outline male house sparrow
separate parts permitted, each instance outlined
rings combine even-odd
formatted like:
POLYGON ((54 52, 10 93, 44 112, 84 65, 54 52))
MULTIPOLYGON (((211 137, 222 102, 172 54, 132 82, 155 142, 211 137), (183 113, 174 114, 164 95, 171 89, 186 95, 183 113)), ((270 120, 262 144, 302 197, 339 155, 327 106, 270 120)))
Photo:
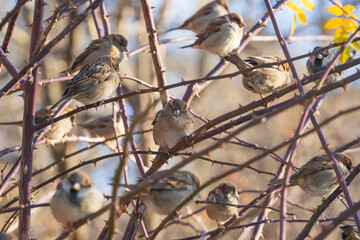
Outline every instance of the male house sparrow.
MULTIPOLYGON (((200 185, 199 179, 195 175, 188 171, 179 171, 173 173, 169 176, 156 182, 145 189, 144 191, 139 193, 139 197, 143 200, 145 204, 150 210, 159 214, 160 215, 167 215, 171 213, 177 206, 180 203, 184 200, 197 189, 200 185)), ((131 189, 143 186, 150 182, 155 181, 156 177, 157 178, 169 170, 164 170, 155 173, 142 180, 142 181, 135 185, 126 186, 131 189)))
POLYGON ((62 97, 51 109, 55 108, 59 104, 64 101, 75 99, 86 105, 89 104, 104 100, 110 96, 115 89, 116 89, 120 82, 119 66, 120 60, 111 56, 101 56, 83 67, 78 74, 66 83, 66 89, 62 97))
POLYGON ((161 146, 165 148, 166 150, 170 149, 174 146, 185 137, 193 132, 194 127, 194 123, 188 111, 187 104, 183 101, 179 99, 172 99, 166 104, 164 109, 156 113, 155 119, 152 123, 153 127, 153 137, 156 144, 161 146))
MULTIPOLYGON (((108 115, 110 116, 100 117, 95 119, 91 121, 84 124, 78 124, 78 125, 87 130, 88 133, 93 137, 102 137, 106 139, 112 138, 115 137, 113 115, 108 115)), ((117 112, 117 117, 120 121, 116 123, 116 126, 118 134, 121 135, 125 133, 124 125, 123 124, 121 120, 120 112, 117 112)), ((109 141, 105 143, 110 149, 115 150, 116 146, 116 139, 109 141)))
MULTIPOLYGON (((55 140, 59 140, 60 139, 65 135, 70 132, 74 124, 75 116, 75 115, 71 116, 71 117, 63 119, 52 124, 50 130, 46 133, 45 137, 49 139, 55 140)), ((35 124, 39 124, 48 121, 53 115, 53 114, 57 111, 53 109, 52 110, 50 105, 36 111, 35 116, 35 124)), ((8 122, 0 123, 0 125, 13 125, 22 126, 23 122, 24 121, 17 121, 13 122, 8 122)), ((73 109, 67 108, 64 111, 64 113, 70 112, 73 109)))
MULTIPOLYGON (((315 195, 319 195, 323 197, 327 197, 331 193, 338 187, 338 180, 336 176, 335 172, 332 166, 332 161, 328 159, 327 155, 321 155, 313 158, 304 165, 294 174, 290 178, 290 186, 298 185, 307 192, 315 195)), ((344 178, 348 176, 352 168, 352 161, 350 157, 345 154, 341 153, 334 153, 334 156, 339 166, 341 172, 344 178)), ((274 179, 270 181, 270 185, 280 184, 284 182, 284 179, 274 179)))
POLYGON ((70 75, 78 71, 86 65, 101 56, 109 55, 115 58, 119 59, 119 63, 124 57, 124 53, 127 52, 127 47, 126 49, 128 43, 126 38, 120 34, 111 34, 99 39, 93 40, 89 45, 75 60, 71 68, 67 69, 62 73, 68 72, 70 75))
MULTIPOLYGON (((292 78, 289 72, 290 68, 288 63, 280 65, 274 65, 263 68, 259 68, 243 73, 243 77, 242 79, 244 87, 248 90, 254 93, 262 94, 272 92, 270 93, 276 92, 291 82, 292 78)), ((236 65, 239 70, 242 71, 255 66, 263 64, 277 62, 285 60, 284 58, 276 56, 255 56, 249 57, 245 60, 242 60, 239 56, 235 54, 224 58, 235 65, 236 65)))
MULTIPOLYGON (((307 70, 309 74, 310 75, 324 70, 328 67, 331 62, 333 58, 333 57, 332 53, 328 50, 326 50, 318 54, 310 56, 306 63, 307 70)), ((324 81, 324 85, 328 84, 333 83, 341 79, 341 73, 336 72, 338 73, 333 73, 328 75, 324 81)), ((313 51, 316 51, 321 49, 322 47, 318 46, 316 47, 315 47, 313 51)), ((336 62, 334 66, 339 65, 339 62, 336 62)), ((316 81, 317 84, 320 80, 320 79, 316 81)))
POLYGON ((104 199, 103 194, 93 186, 90 176, 82 172, 73 173, 65 179, 57 186, 57 190, 50 203, 51 212, 57 221, 66 225, 68 225, 78 221, 88 215, 97 211, 102 207, 104 199))
POLYGON ((212 18, 221 16, 226 14, 230 12, 229 9, 229 5, 227 1, 225 0, 216 0, 209 3, 204 6, 185 21, 181 26, 167 30, 169 31, 180 29, 185 29, 190 30, 196 33, 200 33, 208 24, 212 18))
POLYGON ((345 240, 360 240, 360 235, 358 230, 356 226, 348 225, 345 225, 340 227, 341 230, 342 228, 342 239, 345 240))
POLYGON ((205 29, 197 35, 198 38, 193 44, 182 47, 183 48, 192 47, 194 48, 206 50, 212 53, 218 54, 222 57, 226 56, 239 46, 243 35, 243 27, 245 26, 242 18, 239 14, 235 13, 230 13, 219 17, 213 18, 209 23, 205 29))
POLYGON ((221 184, 208 193, 207 201, 218 203, 220 204, 207 204, 206 208, 206 212, 210 219, 214 220, 220 225, 226 222, 233 217, 238 216, 238 211, 237 207, 232 206, 222 205, 223 204, 228 204, 239 205, 239 197, 237 191, 237 187, 232 183, 227 182, 221 184))

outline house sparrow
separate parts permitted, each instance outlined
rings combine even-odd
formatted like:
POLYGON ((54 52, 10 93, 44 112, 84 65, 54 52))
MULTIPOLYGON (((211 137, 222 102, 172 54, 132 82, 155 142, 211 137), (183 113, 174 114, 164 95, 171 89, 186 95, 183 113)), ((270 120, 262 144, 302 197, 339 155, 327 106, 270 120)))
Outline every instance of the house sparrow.
MULTIPOLYGON (((44 137, 50 139, 54 140, 58 140, 60 139, 65 135, 70 132, 74 124, 75 116, 76 115, 72 115, 71 117, 63 119, 52 124, 50 129, 46 134, 44 137)), ((49 105, 35 112, 35 124, 39 124, 48 121, 53 115, 56 111, 55 109, 49 109, 52 107, 49 105)), ((23 121, 16 121, 12 122, 6 122, 0 123, 0 125, 12 125, 21 126, 22 128, 23 121)), ((73 110, 70 108, 66 108, 63 113, 67 113, 73 110)))
POLYGON ((345 240, 360 240, 360 235, 358 230, 356 226, 348 225, 345 225, 340 227, 341 230, 342 228, 342 239, 345 240))
POLYGON ((222 57, 226 56, 239 46, 243 35, 243 31, 242 27, 245 26, 242 18, 239 14, 235 13, 230 13, 219 17, 213 18, 209 23, 204 30, 197 35, 198 38, 193 44, 182 47, 183 48, 192 47, 194 48, 206 50, 212 53, 218 54, 222 57))
POLYGON ((86 105, 89 104, 104 100, 109 97, 112 93, 118 86, 120 82, 119 66, 120 60, 116 58, 109 56, 101 56, 83 67, 77 75, 73 77, 70 81, 66 83, 66 89, 64 93, 62 98, 50 109, 52 109, 59 105, 61 102, 70 100, 75 99, 86 105))
POLYGON ((126 49, 128 43, 126 38, 120 34, 111 34, 99 39, 93 40, 89 45, 75 60, 72 66, 68 69, 61 73, 67 73, 72 74, 80 70, 86 65, 101 56, 108 55, 118 59, 120 63, 124 57, 124 53, 127 52, 127 47, 126 49))
POLYGON ((53 215, 58 222, 68 225, 78 221, 88 215, 97 211, 102 207, 104 199, 103 194, 93 186, 90 176, 82 172, 73 173, 65 179, 57 186, 57 190, 50 202, 50 208, 53 215))
POLYGON ((155 119, 152 123, 153 127, 153 137, 156 144, 164 147, 166 151, 170 149, 176 145, 180 141, 185 137, 193 132, 194 127, 194 123, 188 111, 187 104, 183 101, 179 99, 172 99, 166 104, 164 109, 156 113, 155 119))
MULTIPOLYGON (((281 65, 275 65, 263 68, 259 68, 243 73, 243 77, 242 79, 244 87, 248 90, 254 93, 262 94, 272 92, 270 93, 276 92, 284 87, 292 81, 292 78, 289 72, 290 68, 288 63, 285 63, 281 65)), ((239 70, 242 71, 247 69, 258 65, 276 62, 283 61, 286 59, 276 56, 256 56, 248 57, 245 61, 241 59, 238 55, 235 54, 224 58, 235 65, 236 65, 239 70)))
MULTIPOLYGON (((102 137, 105 139, 114 138, 115 136, 114 128, 113 115, 109 115, 109 116, 102 117, 96 118, 97 119, 91 121, 84 124, 78 124, 78 125, 87 130, 88 133, 93 137, 102 137)), ((120 112, 117 112, 117 117, 120 121, 116 123, 116 126, 118 134, 121 135, 125 133, 124 125, 123 124, 121 120, 120 112)), ((109 141, 105 143, 110 149, 115 150, 116 148, 116 139, 109 141)))
POLYGON ((237 207, 232 206, 220 205, 223 204, 228 204, 239 205, 239 198, 236 186, 232 183, 227 182, 221 184, 208 193, 207 201, 218 203, 220 204, 207 204, 206 208, 206 212, 210 219, 215 220, 219 226, 223 224, 233 217, 238 216, 238 211, 237 207))
MULTIPOLYGON (((290 178, 290 186, 298 185, 304 190, 312 194, 321 196, 326 197, 335 190, 338 186, 338 180, 336 176, 335 172, 332 166, 332 161, 328 159, 327 155, 321 155, 313 158, 304 165, 294 174, 290 178)), ((350 157, 345 154, 341 153, 334 153, 334 156, 339 166, 341 172, 344 178, 348 176, 352 168, 352 161, 350 157)), ((274 179, 270 181, 270 185, 274 185, 283 183, 285 179, 274 179)))
MULTIPOLYGON (((200 185, 199 179, 195 175, 188 171, 180 171, 172 173, 170 176, 155 182, 144 190, 145 191, 139 193, 139 197, 143 200, 145 204, 150 210, 159 214, 160 215, 169 215, 177 206, 197 189, 200 185)), ((159 177, 169 170, 164 170, 155 173, 147 177, 137 184, 126 186, 132 189, 143 186, 159 177)))
MULTIPOLYGON (((331 62, 333 58, 333 57, 332 53, 328 50, 326 50, 318 54, 310 56, 306 63, 307 70, 309 74, 310 75, 324 70, 328 67, 331 62)), ((342 75, 341 73, 332 73, 327 76, 324 82, 324 86, 328 84, 333 83, 341 79, 342 75)), ((318 46, 316 47, 315 47, 313 51, 316 51, 321 49, 322 47, 318 46)), ((335 62, 335 66, 339 65, 339 62, 335 62)), ((319 79, 314 83, 317 83, 321 80, 319 79)))
POLYGON ((227 1, 225 0, 216 0, 211 2, 204 6, 194 14, 185 21, 181 26, 174 28, 168 30, 167 32, 174 30, 181 29, 191 30, 192 31, 198 34, 199 33, 206 27, 212 18, 221 16, 231 12, 229 10, 229 5, 227 1))

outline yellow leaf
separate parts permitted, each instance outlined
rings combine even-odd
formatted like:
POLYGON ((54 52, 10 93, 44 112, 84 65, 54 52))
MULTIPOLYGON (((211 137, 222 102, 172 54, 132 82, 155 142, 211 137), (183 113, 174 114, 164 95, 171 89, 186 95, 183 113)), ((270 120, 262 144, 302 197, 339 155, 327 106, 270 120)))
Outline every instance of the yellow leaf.
POLYGON ((307 23, 304 11, 300 8, 297 8, 296 15, 300 22, 301 23, 305 25, 307 25, 307 23))
POLYGON ((334 17, 334 18, 329 19, 325 24, 323 28, 326 29, 334 29, 339 27, 342 23, 343 19, 338 17, 334 17))
POLYGON ((354 18, 352 19, 357 19, 355 15, 353 13, 349 12, 348 12, 347 16, 348 14, 348 16, 354 18))
POLYGON ((296 11, 297 9, 296 4, 294 2, 290 1, 289 0, 286 4, 286 6, 290 8, 291 10, 296 11))
POLYGON ((355 10, 355 7, 352 5, 346 5, 342 8, 347 12, 351 12, 355 10))
POLYGON ((343 15, 343 11, 336 5, 334 5, 327 8, 327 9, 330 13, 334 15, 339 16, 343 15))
POLYGON ((350 55, 350 47, 346 47, 343 53, 341 54, 339 60, 340 58, 341 63, 344 63, 349 59, 350 55))
POLYGON ((335 38, 333 42, 338 43, 342 43, 348 40, 348 37, 345 37, 341 36, 337 38, 335 38))
POLYGON ((294 33, 296 28, 296 16, 294 13, 294 18, 291 30, 290 36, 293 36, 294 33))
POLYGON ((306 9, 309 10, 313 10, 314 8, 314 6, 311 0, 301 0, 301 2, 306 9))
POLYGON ((334 33, 334 39, 345 38, 347 39, 348 37, 348 33, 341 27, 340 27, 336 29, 334 33))
POLYGON ((356 25, 352 20, 348 19, 344 19, 342 22, 342 25, 346 31, 351 33, 355 32, 358 27, 356 25))
POLYGON ((360 45, 359 41, 355 41, 357 42, 350 43, 350 47, 354 49, 356 51, 360 51, 360 45))

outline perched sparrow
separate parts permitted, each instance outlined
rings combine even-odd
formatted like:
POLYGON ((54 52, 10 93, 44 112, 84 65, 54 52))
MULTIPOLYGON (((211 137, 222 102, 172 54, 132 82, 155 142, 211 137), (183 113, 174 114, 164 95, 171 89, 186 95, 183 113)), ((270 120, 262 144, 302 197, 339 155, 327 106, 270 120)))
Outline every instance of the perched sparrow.
MULTIPOLYGON (((298 185, 304 190, 312 194, 321 196, 326 197, 335 190, 338 186, 338 180, 334 171, 331 160, 328 159, 327 155, 322 155, 313 158, 299 169, 297 172, 290 177, 290 186, 298 185)), ((345 179, 348 175, 352 168, 352 161, 350 157, 345 154, 341 153, 334 153, 334 156, 339 166, 341 173, 345 179)), ((284 182, 284 179, 274 179, 270 181, 270 185, 280 184, 284 182)))
POLYGON ((68 69, 63 72, 64 73, 69 72, 67 73, 72 74, 82 69, 86 65, 101 56, 109 55, 115 58, 119 59, 119 63, 124 57, 124 53, 128 51, 126 48, 128 43, 126 38, 120 34, 111 34, 99 39, 93 40, 89 45, 75 60, 72 66, 68 69))
POLYGON ((237 207, 232 206, 220 205, 223 204, 228 204, 239 205, 239 197, 237 191, 237 187, 232 183, 227 182, 221 184, 208 193, 207 201, 218 203, 220 204, 207 204, 206 208, 206 212, 210 219, 214 220, 220 225, 221 225, 233 217, 238 216, 238 212, 237 207))
POLYGON ((181 26, 167 30, 169 31, 180 29, 185 29, 190 30, 196 33, 200 33, 208 24, 212 18, 221 16, 226 14, 230 12, 229 9, 229 5, 227 1, 225 0, 216 0, 211 2, 204 6, 194 14, 185 21, 181 26))
POLYGON ((78 74, 71 79, 66 85, 66 89, 62 97, 51 109, 55 108, 59 104, 64 101, 75 99, 86 105, 89 104, 104 100, 110 96, 115 89, 116 89, 120 82, 119 66, 120 60, 116 58, 109 56, 103 56, 96 59, 83 67, 78 74))
POLYGON ((193 132, 194 123, 188 111, 187 104, 183 101, 179 99, 171 99, 166 105, 164 109, 157 112, 155 119, 152 123, 153 127, 153 137, 156 144, 161 146, 165 148, 166 150, 170 149, 174 146, 185 137, 193 132))
MULTIPOLYGON (((333 57, 332 53, 328 50, 326 50, 318 54, 310 56, 311 57, 307 60, 306 65, 308 72, 310 75, 324 70, 328 67, 331 62, 333 58, 333 57)), ((324 85, 331 83, 333 83, 341 79, 341 73, 332 73, 334 74, 329 74, 326 78, 324 82, 324 85)), ((322 47, 318 46, 316 47, 315 47, 313 51, 316 51, 321 49, 322 47)), ((334 66, 339 65, 339 62, 336 62, 334 66)), ((316 81, 317 84, 320 80, 320 79, 316 81)))
POLYGON ((360 235, 358 230, 356 226, 348 225, 344 225, 339 228, 343 230, 342 237, 343 240, 360 240, 360 235))
MULTIPOLYGON (((49 138, 47 139, 57 140, 61 139, 63 136, 70 132, 74 124, 75 116, 76 115, 74 115, 70 117, 59 121, 52 124, 50 129, 44 137, 49 138)), ((52 110, 50 105, 38 110, 35 114, 35 124, 39 124, 48 121, 53 115, 53 114, 57 111, 53 109, 52 110)), ((0 125, 13 125, 22 126, 23 122, 24 121, 17 121, 13 122, 8 122, 0 123, 0 125)), ((64 112, 65 113, 69 112, 73 109, 67 108, 66 108, 64 112)))
POLYGON ((219 17, 213 18, 209 23, 205 29, 197 35, 198 39, 192 44, 181 48, 191 47, 208 51, 219 55, 222 57, 226 56, 239 46, 242 38, 243 32, 244 23, 242 18, 239 14, 235 13, 230 13, 219 17))
MULTIPOLYGON (((167 215, 171 213, 178 205, 197 189, 200 185, 199 179, 195 175, 188 171, 179 171, 173 173, 169 176, 163 179, 161 179, 145 189, 144 191, 139 193, 139 197, 143 200, 146 206, 152 211, 157 213, 161 215, 167 215)), ((146 178, 137 184, 128 186, 131 189, 143 186, 159 177, 163 174, 169 170, 164 170, 155 173, 146 178)))
MULTIPOLYGON (((243 73, 243 77, 242 79, 244 87, 248 90, 254 93, 262 94, 272 92, 276 92, 291 82, 292 78, 289 72, 290 68, 288 63, 280 65, 275 65, 263 68, 259 68, 243 73)), ((285 60, 284 58, 276 56, 256 56, 248 57, 244 62, 239 56, 235 54, 224 58, 235 65, 236 65, 239 70, 242 71, 247 69, 258 65, 270 63, 277 62, 285 60)))
POLYGON ((50 207, 53 215, 58 222, 68 225, 78 221, 88 215, 97 211, 102 207, 104 199, 103 194, 93 186, 90 176, 82 172, 75 172, 65 179, 57 186, 57 190, 50 203, 50 207))
MULTIPOLYGON (((113 115, 108 115, 110 116, 101 117, 84 124, 79 124, 82 128, 86 129, 89 134, 93 137, 102 137, 106 139, 113 138, 115 137, 113 115)), ((125 131, 123 123, 122 123, 120 114, 118 111, 117 116, 117 117, 120 121, 116 123, 116 126, 118 134, 121 135, 125 133, 125 131)), ((116 146, 116 139, 109 141, 105 143, 110 149, 115 150, 116 146)))

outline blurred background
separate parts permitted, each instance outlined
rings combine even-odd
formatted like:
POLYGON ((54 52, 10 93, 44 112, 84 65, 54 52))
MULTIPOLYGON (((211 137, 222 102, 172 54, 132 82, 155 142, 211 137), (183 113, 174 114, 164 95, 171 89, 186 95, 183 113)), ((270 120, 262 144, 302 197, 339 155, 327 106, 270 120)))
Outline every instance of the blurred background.
MULTIPOLYGON (((191 109, 197 114, 207 119, 212 119, 261 98, 247 91, 242 85, 241 76, 230 79, 216 80, 191 102, 191 109)), ((220 60, 218 56, 196 49, 179 49, 193 41, 185 41, 160 46, 161 57, 166 68, 166 78, 167 84, 177 83, 183 79, 187 80, 204 77, 220 60)), ((40 79, 47 79, 59 77, 61 72, 71 66, 73 60, 92 40, 98 38, 93 19, 90 14, 87 21, 81 24, 47 55, 40 64, 40 79)), ((148 43, 147 35, 140 2, 128 0, 106 0, 106 8, 110 17, 112 33, 121 33, 129 40, 128 50, 132 51, 140 46, 148 43)), ((303 110, 303 106, 296 106, 255 127, 249 129, 238 136, 241 140, 263 147, 271 148, 293 136, 303 110)), ((167 29, 178 26, 198 9, 209 2, 209 0, 150 0, 160 40, 196 35, 192 31, 180 30, 164 33, 167 29)), ((305 11, 308 24, 304 25, 297 22, 294 36, 313 36, 326 35, 325 40, 288 41, 292 57, 307 53, 317 45, 326 46, 332 41, 333 31, 322 29, 325 22, 333 16, 325 9, 333 4, 329 1, 313 0, 315 11, 305 11)), ((24 5, 16 25, 9 48, 8 58, 19 70, 23 68, 28 60, 34 2, 29 2, 24 5)), ((334 149, 351 141, 360 136, 360 116, 357 111, 339 118, 322 128, 330 147, 334 149)), ((322 121, 342 110, 359 105, 360 84, 354 81, 345 89, 333 90, 325 98, 317 116, 318 120, 322 121)), ((268 182, 273 176, 258 173, 248 168, 225 179, 237 185, 240 192, 240 203, 246 205, 257 196, 259 190, 266 190, 268 182)), ((34 170, 41 169, 66 155, 88 146, 89 142, 77 142, 38 146, 34 153, 34 170)), ((152 59, 148 49, 124 61, 120 64, 120 72, 140 79, 155 86, 157 85, 152 59)), ((34 239, 55 239, 62 231, 62 226, 53 219, 49 208, 33 209, 31 220, 34 239)), ((96 165, 88 165, 81 169, 91 174, 95 186, 108 195, 112 193, 109 184, 120 159, 116 157, 103 160, 96 165)), ((36 185, 64 170, 86 160, 111 153, 110 148, 100 145, 69 158, 57 166, 33 178, 32 185, 36 185)), ((248 30, 261 19, 266 11, 265 2, 258 0, 228 0, 231 11, 241 14, 244 18, 248 30)), ((211 153, 210 157, 215 160, 233 163, 243 163, 262 151, 228 143, 211 153)), ((321 202, 321 198, 312 196, 304 192, 297 186, 289 190, 289 200, 307 208, 307 210, 288 205, 288 213, 294 213, 297 219, 308 219, 312 214, 311 209, 316 208, 321 202)), ((18 92, 0 100, 0 122, 22 120, 23 100, 18 92)), ((295 166, 300 166, 316 155, 323 154, 320 141, 315 133, 301 139, 294 162, 295 166)), ((280 46, 276 39, 269 41, 259 37, 248 45, 240 55, 244 57, 254 55, 275 55, 284 56, 280 46)), ((56 82, 39 87, 36 110, 60 100, 66 82, 56 82)), ((186 168, 194 173, 204 182, 230 168, 197 159, 186 168)), ((130 119, 134 119, 152 102, 160 97, 157 93, 131 97, 127 99, 127 109, 130 119)), ((14 126, 0 126, 0 149, 21 144, 21 128, 14 126)), ((173 239, 196 235, 193 229, 188 226, 172 225, 161 232, 157 239, 173 239)), ((108 218, 106 213, 91 223, 91 229, 88 225, 83 232, 72 237, 76 239, 96 239, 108 218)), ((294 13, 287 7, 275 14, 283 35, 288 36, 291 30, 294 13)), ((77 124, 87 122, 97 117, 111 114, 113 108, 109 105, 77 114, 76 119, 77 124)), ((218 225, 209 219, 203 210, 197 215, 203 220, 187 219, 195 228, 205 232, 215 229, 218 225)), ((57 23, 51 32, 49 40, 56 36, 71 20, 84 11, 88 4, 85 4, 57 23)), ((152 138, 153 133, 149 132, 135 137, 139 150, 158 150, 152 138)), ((5 175, 20 155, 18 151, 0 157, 0 171, 5 175)), ((275 173, 280 164, 267 156, 252 166, 261 170, 275 173)), ((35 198, 34 202, 48 202, 59 181, 44 186, 35 198)), ((279 223, 270 223, 265 225, 263 233, 264 239, 278 239, 279 223)), ((347 208, 340 200, 336 200, 324 214, 331 219, 347 208)), ((164 217, 151 213, 146 214, 145 222, 148 230, 154 229, 164 217)), ((162 108, 159 103, 155 110, 151 110, 137 130, 151 129, 151 124, 156 112, 162 108)), ((292 223, 287 225, 288 239, 294 239, 306 223, 292 223)), ((0 0, 0 14, 1 18, 16 5, 16 0, 0 0)), ((135 183, 140 175, 136 166, 131 160, 128 169, 131 183, 135 183)), ((359 187, 360 182, 358 178, 349 187, 354 201, 360 201, 359 187)), ((118 227, 120 231, 115 239, 120 239, 129 219, 129 215, 123 214, 119 221, 118 227)), ((170 96, 182 99, 186 86, 169 89, 170 96)), ((299 75, 307 74, 305 63, 307 58, 294 62, 299 75)), ((132 81, 124 79, 124 89, 129 92, 143 87, 132 81)), ((50 17, 58 1, 46 1, 45 18, 50 17)), ((12 78, 3 66, 0 75, 0 88, 12 78)), ((18 194, 18 189, 14 188, 1 199, 0 207, 18 194)), ((221 239, 237 239, 243 230, 239 229, 227 232, 221 239)), ((215 140, 206 140, 186 151, 198 151, 212 144, 215 140)), ((251 221, 257 214, 258 210, 251 210, 241 220, 241 225, 251 221)), ((257 36, 275 36, 271 22, 257 36)), ((354 16, 360 16, 360 3, 355 1, 340 1, 343 5, 352 4, 356 7, 354 16)), ((88 136, 88 133, 76 125, 69 135, 88 136)), ((355 149, 348 153, 355 161, 354 165, 359 163, 360 152, 355 149)), ((316 224, 310 235, 315 236, 322 231, 322 224, 316 224)), ((0 217, 0 230, 11 215, 3 213, 0 217)), ((270 106, 293 97, 292 93, 270 103, 270 106)), ((150 167, 154 155, 142 155, 146 161, 145 165, 150 167)), ((221 183, 219 182, 201 192, 203 201, 211 189, 221 183)), ((332 232, 328 239, 340 239, 340 229, 332 232)), ((183 159, 174 157, 165 168, 170 167, 183 159)), ((343 72, 345 77, 356 72, 354 67, 343 72)), ((231 73, 238 70, 233 66, 229 66, 223 73, 231 73)), ((278 212, 271 212, 267 218, 279 218, 278 212)), ((204 123, 194 118, 196 129, 204 123)), ((283 157, 286 147, 275 153, 283 157)), ((200 209, 201 205, 191 204, 193 210, 200 209)), ((0 39, 3 39, 7 26, 0 33, 0 39)), ((310 90, 314 84, 308 84, 305 89, 310 90)), ((11 182, 16 183, 19 178, 18 174, 11 182)), ((16 233, 16 224, 10 229, 16 233)), ((73 101, 73 107, 80 104, 73 101)), ((143 235, 139 229, 138 237, 143 235)), ((273 206, 279 208, 279 202, 273 206)))

